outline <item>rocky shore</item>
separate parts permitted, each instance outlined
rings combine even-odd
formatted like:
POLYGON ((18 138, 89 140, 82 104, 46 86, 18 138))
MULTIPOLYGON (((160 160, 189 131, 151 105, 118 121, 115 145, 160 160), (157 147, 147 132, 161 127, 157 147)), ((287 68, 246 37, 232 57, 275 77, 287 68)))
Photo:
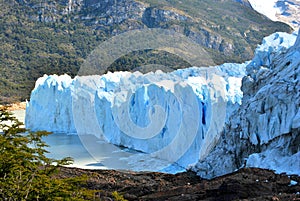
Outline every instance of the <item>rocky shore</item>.
POLYGON ((284 174, 276 174, 272 171, 263 169, 251 168, 241 169, 231 174, 215 178, 211 180, 202 179, 193 172, 180 173, 175 175, 152 172, 133 172, 109 170, 86 170, 74 168, 61 168, 60 177, 67 178, 86 174, 88 177, 87 187, 97 191, 96 199, 105 200, 113 200, 111 196, 112 192, 116 191, 120 194, 124 196, 125 199, 130 200, 184 200, 234 200, 285 201, 300 200, 300 177, 295 175, 291 176, 284 174))
POLYGON ((0 108, 4 107, 8 107, 6 108, 10 111, 21 110, 25 110, 26 108, 26 102, 15 102, 17 103, 13 103, 5 105, 0 105, 0 108))

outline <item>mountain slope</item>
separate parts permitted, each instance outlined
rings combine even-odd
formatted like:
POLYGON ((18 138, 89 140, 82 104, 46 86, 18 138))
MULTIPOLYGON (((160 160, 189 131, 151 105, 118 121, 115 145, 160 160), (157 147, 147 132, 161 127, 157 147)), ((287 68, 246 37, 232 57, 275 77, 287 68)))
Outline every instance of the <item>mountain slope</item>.
MULTIPOLYGON (((1 9, 0 16, 1 41, 0 52, 0 102, 9 102, 13 100, 23 100, 28 97, 36 79, 44 74, 58 74, 67 73, 73 76, 77 74, 78 69, 83 61, 92 50, 103 41, 112 36, 130 30, 147 28, 164 28, 174 30, 183 34, 205 48, 216 64, 227 62, 240 62, 251 58, 253 50, 263 37, 277 31, 291 31, 289 27, 281 23, 276 23, 271 21, 247 7, 230 0, 216 0, 212 1, 206 0, 199 1, 193 0, 188 0, 183 3, 179 0, 169 1, 143 0, 144 1, 124 0, 111 1, 75 0, 71 1, 63 0, 10 0, 0 2, 1 9)), ((130 71, 132 63, 139 67, 140 62, 148 61, 149 54, 137 52, 125 56, 119 63, 126 64, 124 68, 118 64, 114 64, 111 70, 121 69, 130 71), (130 62, 131 57, 137 58, 130 62), (147 58, 141 61, 140 57, 147 58)), ((176 68, 187 67, 186 63, 178 60, 176 68)), ((177 60, 173 55, 167 54, 168 61, 177 60)), ((154 54, 154 57, 166 55, 163 51, 162 53, 154 54)), ((165 59, 156 59, 158 63, 165 59)))

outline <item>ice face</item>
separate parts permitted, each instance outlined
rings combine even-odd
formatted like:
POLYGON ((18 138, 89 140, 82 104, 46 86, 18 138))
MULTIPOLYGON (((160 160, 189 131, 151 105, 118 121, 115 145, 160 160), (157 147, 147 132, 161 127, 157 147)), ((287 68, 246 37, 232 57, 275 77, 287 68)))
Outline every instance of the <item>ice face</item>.
POLYGON ((72 107, 69 106, 72 105, 72 95, 73 81, 70 76, 66 75, 59 76, 55 75, 47 76, 45 75, 37 80, 35 87, 31 94, 31 101, 27 103, 26 112, 25 124, 27 128, 34 130, 44 130, 56 132, 60 132, 75 133, 76 131, 74 126, 73 115, 72 107))
POLYGON ((58 76, 45 76, 39 79, 27 105, 26 118, 26 127, 35 130, 44 130, 63 133, 76 133, 80 135, 90 134, 114 144, 127 147, 147 153, 154 157, 177 163, 184 167, 194 163, 206 156, 218 141, 225 122, 232 112, 241 102, 242 97, 241 86, 241 80, 245 73, 245 64, 225 64, 217 67, 203 68, 194 67, 167 73, 159 71, 147 74, 124 72, 109 73, 101 76, 85 76, 72 79, 68 75, 58 76))
POLYGON ((244 77, 242 86, 243 96, 242 103, 238 110, 233 113, 226 125, 222 136, 222 140, 217 145, 204 160, 198 162, 193 168, 200 176, 208 178, 214 177, 229 173, 241 167, 256 167, 272 169, 280 173, 285 172, 291 174, 300 174, 299 147, 299 130, 300 126, 299 122, 300 112, 299 106, 300 102, 300 77, 300 35, 298 32, 298 39, 296 33, 290 34, 275 33, 265 39, 262 45, 257 48, 255 58, 247 65, 247 76, 244 77))
POLYGON ((194 67, 175 71, 170 73, 157 72, 148 74, 124 72, 110 73, 100 76, 90 76, 71 78, 67 75, 61 76, 52 75, 43 77, 38 80, 32 94, 26 110, 26 127, 35 130, 46 130, 54 132, 75 133, 82 135, 91 134, 114 144, 132 148, 162 159, 177 163, 185 167, 200 161, 193 168, 201 176, 209 178, 231 172, 243 165, 243 160, 247 160, 245 166, 261 167, 290 172, 298 167, 299 149, 297 151, 297 130, 300 124, 299 95, 300 36, 296 40, 297 34, 276 33, 264 39, 263 44, 258 47, 253 60, 245 64, 224 64, 220 66, 205 68, 194 67), (242 77, 243 81, 242 92, 240 88, 242 77), (286 163, 283 165, 273 165, 279 163, 286 163), (223 132, 222 140, 219 139, 223 132))
POLYGON ((248 75, 251 75, 255 80, 256 78, 255 74, 256 75, 258 71, 262 69, 261 67, 270 68, 273 61, 276 56, 282 52, 286 51, 289 48, 294 45, 297 37, 297 31, 292 34, 285 33, 281 32, 277 32, 273 34, 264 38, 261 45, 259 45, 257 49, 256 48, 254 57, 251 62, 247 67, 247 71, 248 75))

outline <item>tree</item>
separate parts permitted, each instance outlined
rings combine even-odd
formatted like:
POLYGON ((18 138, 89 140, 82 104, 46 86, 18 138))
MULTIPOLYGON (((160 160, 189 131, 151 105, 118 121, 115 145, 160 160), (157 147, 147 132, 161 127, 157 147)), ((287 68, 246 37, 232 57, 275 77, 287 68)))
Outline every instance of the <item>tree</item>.
POLYGON ((21 127, 23 125, 14 116, 4 108, 0 108, 0 200, 81 200, 92 199, 94 192, 83 187, 85 182, 87 181, 87 177, 77 177, 64 179, 58 178, 59 166, 70 164, 73 160, 68 157, 61 160, 52 159, 45 156, 47 144, 41 138, 50 134, 50 133, 43 131, 33 132, 21 127))

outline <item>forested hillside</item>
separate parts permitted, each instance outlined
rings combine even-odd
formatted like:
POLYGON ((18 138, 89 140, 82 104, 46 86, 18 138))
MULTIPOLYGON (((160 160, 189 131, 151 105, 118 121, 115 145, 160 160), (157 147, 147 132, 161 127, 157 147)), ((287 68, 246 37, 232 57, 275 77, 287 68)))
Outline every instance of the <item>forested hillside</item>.
MULTIPOLYGON (((0 94, 0 103, 5 103, 27 99, 36 79, 44 74, 62 74, 66 73, 75 76, 82 63, 89 53, 103 41, 117 34, 130 30, 147 28, 161 28, 170 29, 185 35, 189 38, 205 48, 216 64, 227 62, 241 62, 251 59, 254 49, 263 37, 277 31, 291 31, 290 26, 277 22, 273 22, 248 7, 231 0, 187 0, 183 2, 178 0, 169 1, 143 0, 136 1, 132 0, 120 0, 112 1, 76 0, 72 1, 62 0, 10 0, 6 1, 0 0, 0 7, 0 94)), ((173 69, 186 67, 190 65, 173 55, 164 51, 146 50, 131 53, 118 60, 108 70, 130 70, 144 64, 151 63, 168 65, 173 69)))

